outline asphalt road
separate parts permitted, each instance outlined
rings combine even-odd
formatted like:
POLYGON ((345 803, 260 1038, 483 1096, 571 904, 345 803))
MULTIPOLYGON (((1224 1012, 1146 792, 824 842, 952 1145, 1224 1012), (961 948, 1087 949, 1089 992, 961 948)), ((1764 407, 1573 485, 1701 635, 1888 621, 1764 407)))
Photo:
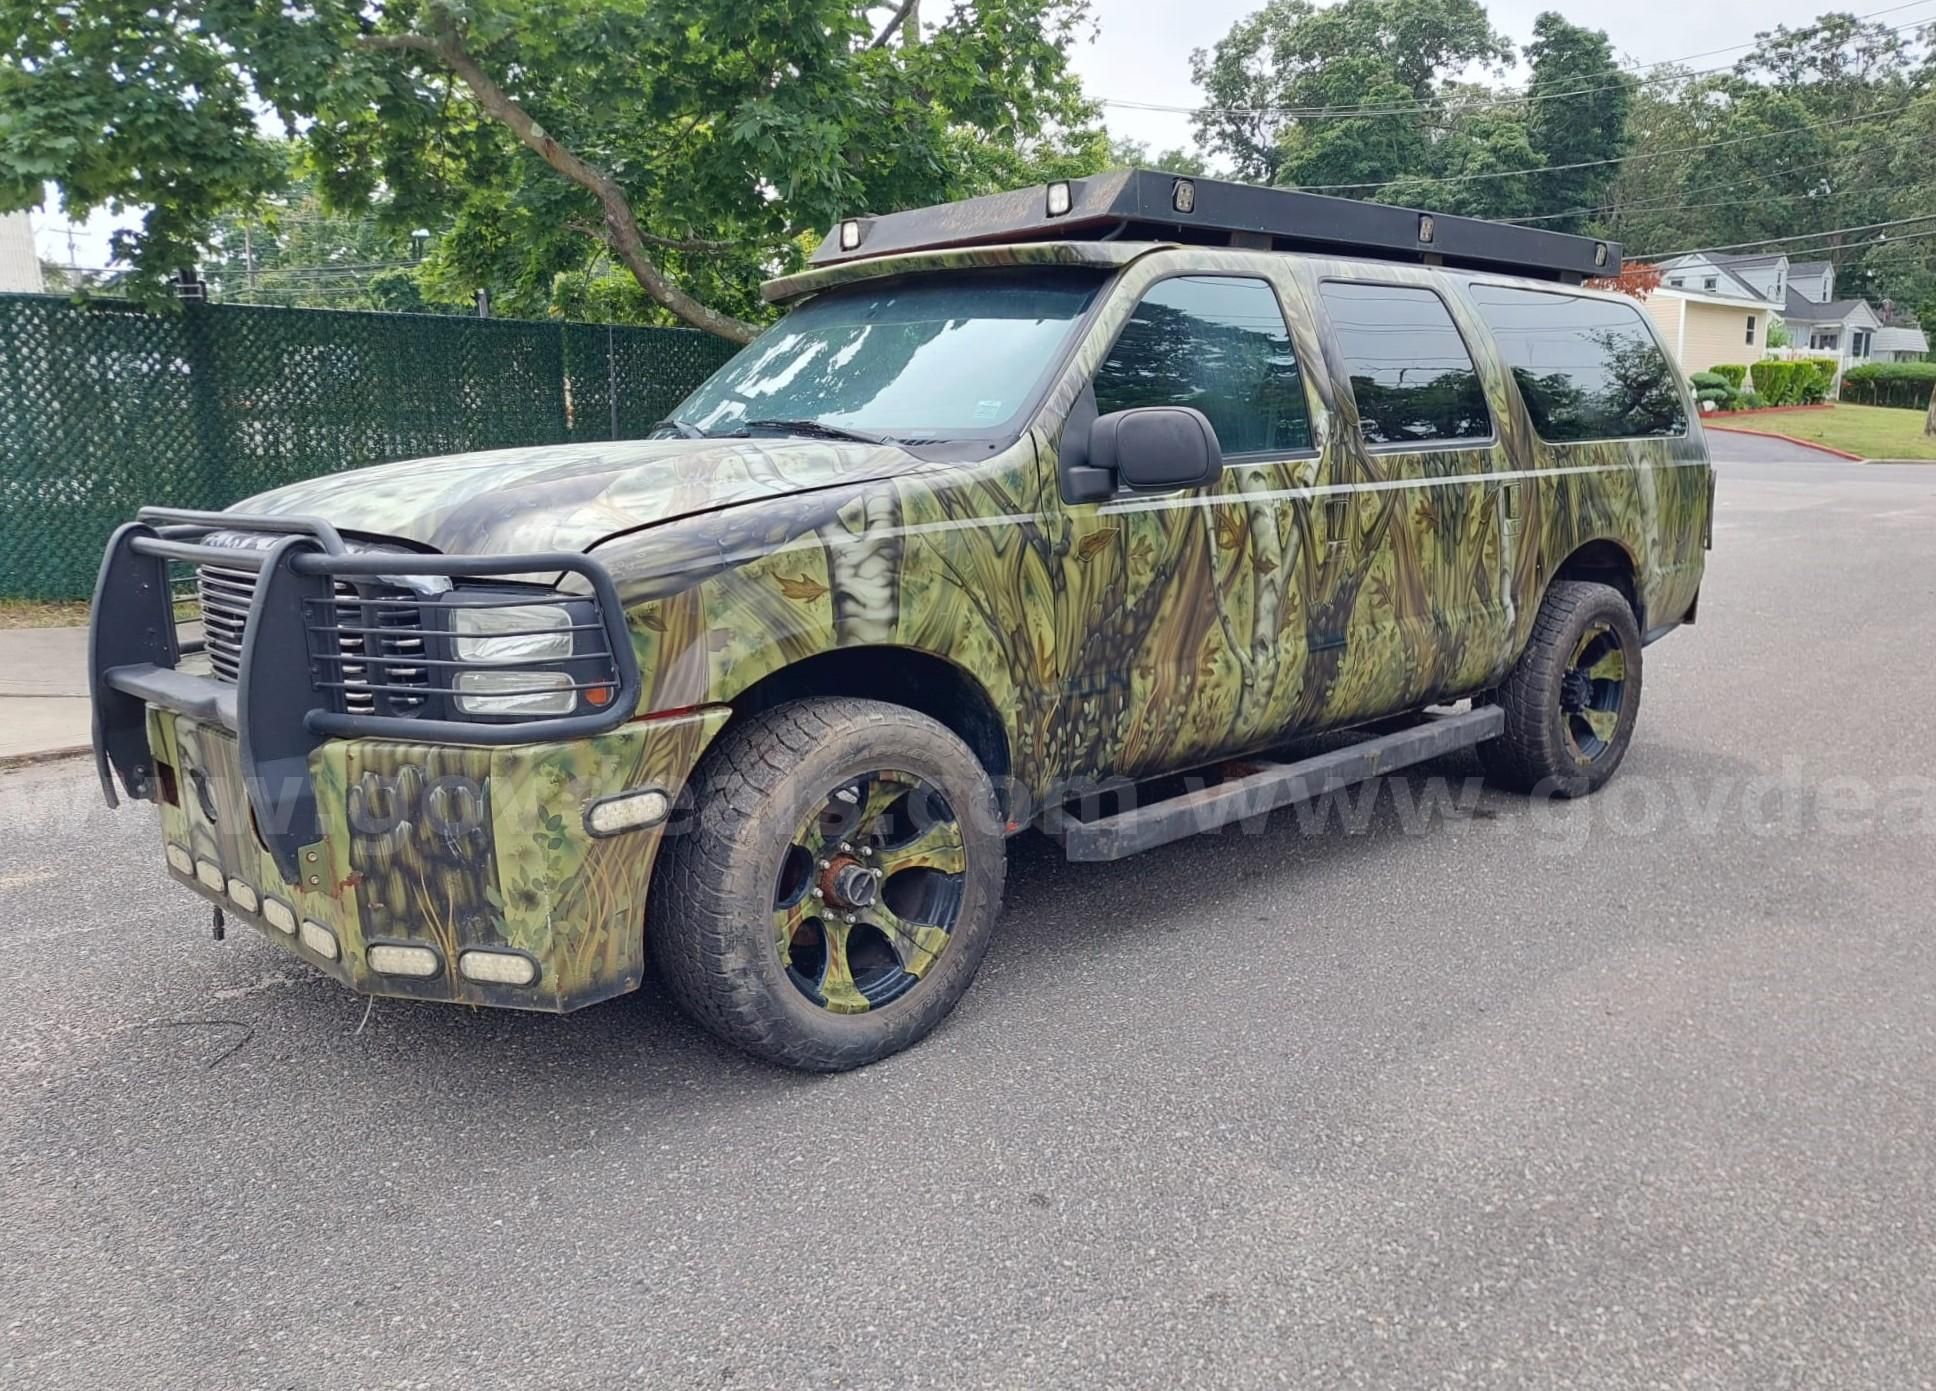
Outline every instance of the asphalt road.
MULTIPOLYGON (((69 764, 0 779, 0 1384, 10 1387, 1668 1385, 1907 1387, 1936 1379, 1936 920, 1929 885, 1936 821, 1927 721, 1936 675, 1936 471, 1766 462, 1724 468, 1717 542, 1699 625, 1649 650, 1641 731, 1620 780, 1593 801, 1556 810, 1493 793, 1423 816, 1424 775, 1390 784, 1366 815, 1198 840, 1113 866, 1065 866, 1038 840, 1019 841, 1001 937, 963 1008, 926 1045, 863 1073, 822 1079, 766 1071, 702 1037, 653 992, 564 1019, 379 1004, 373 1012, 244 931, 213 944, 200 908, 164 883, 151 815, 98 809, 88 772, 69 764)), ((1470 766, 1442 766, 1449 801, 1470 766)))

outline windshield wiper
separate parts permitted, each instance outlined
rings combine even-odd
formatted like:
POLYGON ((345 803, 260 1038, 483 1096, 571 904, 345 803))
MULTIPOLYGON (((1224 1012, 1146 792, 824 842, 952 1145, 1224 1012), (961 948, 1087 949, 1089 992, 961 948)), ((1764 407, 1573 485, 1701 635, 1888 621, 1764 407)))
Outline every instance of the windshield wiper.
POLYGON ((672 430, 680 438, 689 439, 708 438, 705 432, 692 422, 675 417, 668 417, 656 423, 648 434, 656 437, 661 430, 672 430))
POLYGON ((848 440, 873 444, 885 444, 890 442, 887 437, 811 419, 756 419, 739 423, 741 430, 766 429, 826 438, 848 440))

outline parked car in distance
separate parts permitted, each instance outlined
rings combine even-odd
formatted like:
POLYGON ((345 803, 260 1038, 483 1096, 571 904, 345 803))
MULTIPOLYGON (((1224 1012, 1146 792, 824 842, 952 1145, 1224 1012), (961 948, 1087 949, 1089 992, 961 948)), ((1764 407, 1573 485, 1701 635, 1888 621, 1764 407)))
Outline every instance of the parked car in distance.
POLYGON ((112 540, 94 610, 93 674, 102 783, 156 803, 172 877, 352 989, 386 996, 566 1012, 637 988, 650 957, 681 1006, 718 1035, 773 1062, 809 1069, 853 1068, 920 1040, 946 1016, 977 973, 1000 912, 1007 836, 1039 825, 1075 859, 1110 859, 1468 744, 1498 783, 1543 795, 1583 796, 1613 776, 1635 734, 1645 646, 1697 616, 1714 476, 1687 390, 1635 302, 1582 285, 1619 268, 1619 248, 1589 239, 1215 181, 1118 171, 960 204, 841 223, 805 269, 766 288, 789 313, 694 392, 650 439, 412 460, 320 477, 207 514, 150 509, 112 540), (191 652, 168 619, 171 579, 199 591, 207 645, 191 652), (1322 751, 1271 752, 1332 731, 1322 751))

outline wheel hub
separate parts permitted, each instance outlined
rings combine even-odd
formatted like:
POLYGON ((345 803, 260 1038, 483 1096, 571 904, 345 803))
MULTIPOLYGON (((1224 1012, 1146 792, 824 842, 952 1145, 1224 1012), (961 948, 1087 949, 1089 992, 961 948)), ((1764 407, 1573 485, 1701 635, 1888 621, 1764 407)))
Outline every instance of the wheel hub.
POLYGON ((1577 712, 1584 709, 1591 696, 1592 690, 1591 678, 1583 671, 1575 669, 1567 672, 1561 681, 1561 704, 1563 709, 1570 712, 1577 712))
POLYGON ((867 868, 854 859, 843 857, 832 862, 823 875, 822 889, 827 902, 839 908, 858 909, 870 907, 879 895, 880 871, 867 868))

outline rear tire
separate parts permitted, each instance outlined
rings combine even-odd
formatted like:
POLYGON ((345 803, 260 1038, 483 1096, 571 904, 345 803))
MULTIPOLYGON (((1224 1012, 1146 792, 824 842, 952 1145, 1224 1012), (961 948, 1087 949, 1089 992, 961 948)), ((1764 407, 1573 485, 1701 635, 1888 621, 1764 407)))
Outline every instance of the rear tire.
POLYGON ((1641 638, 1631 606, 1620 592, 1603 584, 1565 580, 1552 583, 1541 605, 1529 643, 1495 696, 1505 715, 1504 734, 1479 746, 1478 752, 1489 780, 1504 788, 1569 799, 1591 794, 1614 775, 1630 743, 1640 703, 1642 670, 1641 638))
POLYGON ((866 1065, 918 1042, 944 1019, 973 980, 992 938, 1005 876, 1005 840, 991 782, 973 752, 947 728, 925 715, 880 701, 808 699, 761 712, 729 728, 695 773, 691 822, 662 852, 648 906, 648 948, 663 982, 684 1011, 718 1037, 770 1062, 801 1069, 833 1072, 866 1065))

